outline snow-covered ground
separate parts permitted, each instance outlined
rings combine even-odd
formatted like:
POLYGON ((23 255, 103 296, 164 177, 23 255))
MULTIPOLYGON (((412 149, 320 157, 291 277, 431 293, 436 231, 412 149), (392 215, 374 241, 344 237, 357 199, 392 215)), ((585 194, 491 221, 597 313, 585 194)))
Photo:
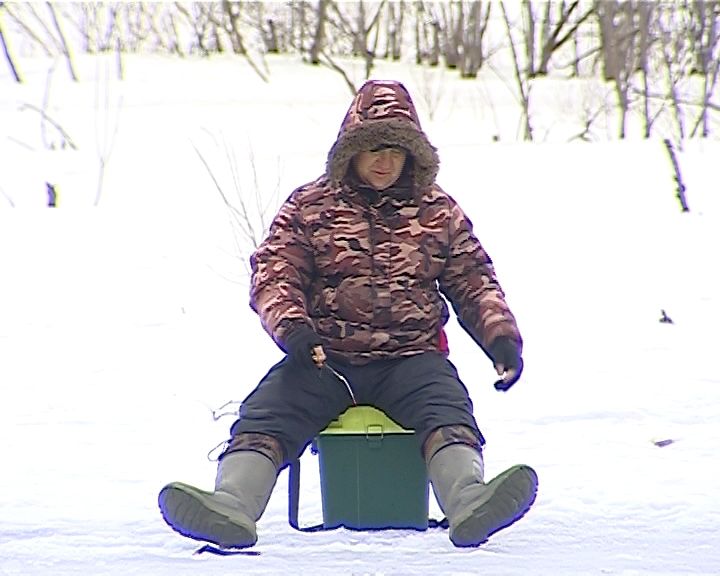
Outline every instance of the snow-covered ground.
MULTIPOLYGON (((508 394, 495 393, 490 363, 453 321, 450 326, 451 356, 471 392, 488 445, 485 453, 488 476, 520 461, 533 465, 541 478, 539 496, 529 515, 476 550, 455 549, 442 530, 298 533, 287 524, 287 472, 283 472, 259 528, 258 556, 193 555, 199 544, 176 535, 164 523, 155 504, 158 490, 171 479, 211 487, 216 467, 205 455, 226 437, 233 415, 214 420, 211 411, 227 401, 242 399, 280 355, 247 305, 247 236, 237 228, 210 175, 236 206, 240 193, 255 215, 256 189, 273 211, 292 188, 319 175, 350 98, 339 75, 284 60, 271 60, 271 83, 264 84, 238 60, 185 61, 147 58, 126 60, 126 81, 114 80, 112 60, 84 60, 80 84, 69 83, 59 67, 51 76, 46 113, 65 130, 78 149, 62 148, 62 135, 47 124, 44 147, 40 115, 50 63, 24 61, 27 84, 17 87, 0 68, 0 477, 0 575, 328 574, 379 575, 431 574, 554 575, 605 574, 720 574, 720 498, 715 473, 720 440, 720 369, 717 364, 720 318, 720 277, 715 260, 720 241, 720 199, 717 182, 718 141, 691 141, 679 155, 691 213, 680 213, 670 162, 661 141, 566 143, 572 116, 563 97, 535 112, 546 138, 539 144, 492 143, 493 123, 503 135, 516 123, 514 103, 486 108, 478 83, 443 77, 443 99, 432 113, 417 94, 428 88, 427 76, 399 66, 381 65, 375 75, 403 79, 415 95, 429 136, 441 151, 440 183, 463 205, 491 256, 526 338, 526 373, 508 394), (45 181, 57 185, 58 209, 46 208, 45 181), (98 185, 99 158, 107 162, 102 186, 98 185), (659 323, 663 308, 675 323, 659 323)), ((322 521, 317 456, 304 454, 300 522, 313 525, 322 521)))

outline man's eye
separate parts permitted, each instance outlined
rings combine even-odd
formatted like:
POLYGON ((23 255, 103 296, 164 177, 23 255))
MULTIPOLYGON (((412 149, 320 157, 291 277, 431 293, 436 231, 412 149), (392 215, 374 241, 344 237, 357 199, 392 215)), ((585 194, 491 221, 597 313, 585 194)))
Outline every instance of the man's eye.
POLYGON ((398 155, 403 153, 403 150, 399 147, 383 145, 384 146, 379 146, 374 148, 369 151, 373 153, 378 153, 384 150, 388 150, 392 154, 398 155))

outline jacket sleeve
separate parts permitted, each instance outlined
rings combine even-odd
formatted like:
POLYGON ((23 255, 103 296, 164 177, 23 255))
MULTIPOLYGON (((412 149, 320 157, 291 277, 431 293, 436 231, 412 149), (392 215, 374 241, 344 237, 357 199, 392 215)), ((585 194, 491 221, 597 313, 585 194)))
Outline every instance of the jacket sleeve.
POLYGON ((439 287, 454 309, 460 324, 489 357, 488 349, 497 337, 504 336, 511 338, 522 348, 522 339, 516 321, 505 299, 505 295, 496 277, 492 261, 473 232, 472 224, 454 200, 450 199, 449 240, 449 252, 447 262, 439 281, 439 287))
POLYGON ((282 206, 272 222, 268 235, 252 255, 250 259, 251 267, 250 306, 259 316, 263 327, 278 345, 282 346, 289 331, 300 323, 314 326, 307 313, 306 292, 310 282, 314 265, 311 247, 303 228, 297 204, 297 189, 282 206))

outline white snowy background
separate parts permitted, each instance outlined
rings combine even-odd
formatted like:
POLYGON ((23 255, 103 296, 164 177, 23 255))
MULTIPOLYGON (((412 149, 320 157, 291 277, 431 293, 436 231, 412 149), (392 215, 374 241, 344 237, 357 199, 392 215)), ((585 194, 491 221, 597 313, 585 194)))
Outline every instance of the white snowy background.
MULTIPOLYGON (((113 58, 78 59, 81 82, 72 83, 57 62, 24 59, 25 84, 18 85, 0 68, 0 576, 254 574, 451 575, 720 574, 720 492, 716 473, 720 443, 720 370, 717 363, 720 319, 718 139, 689 141, 678 154, 691 212, 681 213, 669 158, 660 140, 612 141, 613 124, 593 144, 569 139, 582 128, 582 107, 565 85, 540 84, 533 94, 537 144, 516 144, 517 106, 504 86, 378 62, 374 76, 403 79, 415 97, 426 131, 441 153, 440 184, 463 205, 490 255, 524 334, 526 372, 507 395, 494 391, 491 364, 452 320, 449 329, 451 355, 475 402, 477 419, 488 440, 485 456, 488 477, 519 461, 535 466, 541 480, 537 503, 523 520, 476 549, 454 549, 443 530, 298 533, 287 523, 287 473, 283 471, 259 528, 258 556, 193 555, 199 544, 171 532, 157 510, 157 492, 168 481, 180 480, 211 488, 216 470, 206 453, 226 439, 233 415, 214 420, 211 411, 230 400, 241 400, 281 355, 248 307, 247 244, 210 175, 233 202, 269 202, 271 214, 294 187, 319 176, 351 96, 338 74, 287 59, 269 59, 270 83, 263 83, 242 61, 220 57, 202 61, 147 57, 125 59, 125 80, 117 81, 113 58), (38 112, 42 104, 78 147, 61 149, 63 137, 48 125, 44 146, 38 112), (46 208, 45 181, 58 187, 58 208, 46 208), (487 93, 506 93, 490 107, 487 93), (106 162, 103 182, 97 184, 101 158, 106 162), (663 308, 675 324, 659 323, 663 308), (435 91, 437 106, 420 96, 435 91)), ((306 525, 322 522, 317 456, 304 454, 299 521, 306 525)), ((441 516, 433 499, 432 516, 441 516)))

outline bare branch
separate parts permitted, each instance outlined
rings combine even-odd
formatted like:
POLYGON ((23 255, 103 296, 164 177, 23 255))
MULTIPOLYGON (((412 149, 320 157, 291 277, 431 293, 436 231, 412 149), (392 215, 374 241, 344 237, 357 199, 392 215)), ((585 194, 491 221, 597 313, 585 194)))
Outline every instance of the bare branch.
POLYGON ((14 61, 3 30, 3 26, 1 17, 4 6, 4 2, 0 4, 0 44, 2 45, 2 49, 9 66, 14 79, 18 83, 22 83, 23 80, 14 61))
POLYGON ((78 81, 78 77, 74 65, 70 49, 59 21, 58 15, 52 2, 48 1, 46 5, 49 11, 52 20, 59 38, 58 43, 61 51, 65 57, 69 72, 73 81, 78 81))
POLYGON ((21 106, 19 110, 23 111, 27 109, 39 113, 43 121, 52 125, 62 137, 65 143, 73 150, 79 149, 70 136, 58 122, 48 115, 46 111, 31 104, 26 103, 21 106))
POLYGON ((668 152, 673 168, 675 181, 677 185, 677 196, 680 202, 682 212, 689 212, 690 210, 687 201, 685 191, 686 193, 686 187, 682 179, 680 168, 674 149, 670 140, 665 138, 664 144, 668 152))
POLYGON ((530 79, 523 76, 521 69, 519 57, 512 34, 512 27, 509 19, 504 1, 500 1, 500 5, 513 58, 513 64, 514 72, 523 110, 524 128, 523 138, 530 141, 533 139, 532 128, 529 117, 530 79))
POLYGON ((11 207, 15 207, 14 201, 12 199, 4 190, 1 186, 0 189, 0 193, 7 201, 11 207))
POLYGON ((43 40, 25 21, 19 14, 14 11, 13 5, 5 3, 3 3, 3 7, 7 13, 24 32, 32 40, 42 48, 46 56, 52 56, 52 51, 43 40))
POLYGON ((193 148, 206 169, 215 186, 225 205, 229 210, 235 221, 241 228, 244 226, 244 219, 242 214, 229 200, 204 156, 195 145, 195 144, 191 142, 193 148))
POLYGON ((327 52, 323 50, 321 53, 323 59, 322 63, 340 74, 343 78, 350 91, 353 95, 357 93, 357 88, 346 72, 341 66, 337 64, 327 52))

